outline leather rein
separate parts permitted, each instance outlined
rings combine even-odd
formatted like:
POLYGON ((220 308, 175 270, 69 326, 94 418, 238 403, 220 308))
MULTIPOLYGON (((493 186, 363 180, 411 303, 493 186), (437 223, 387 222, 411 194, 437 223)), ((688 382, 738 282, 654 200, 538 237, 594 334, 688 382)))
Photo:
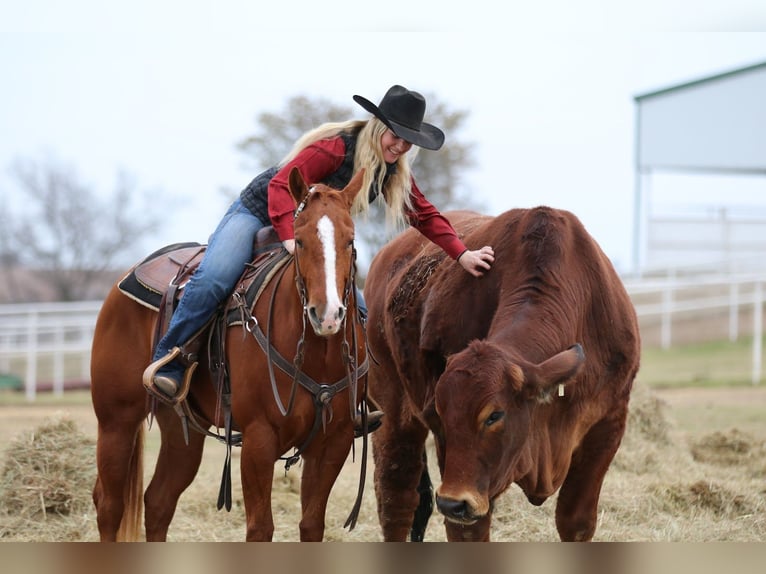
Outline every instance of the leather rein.
MULTIPOLYGON (((326 426, 333 418, 331 402, 335 395, 348 388, 349 392, 350 415, 353 421, 356 411, 359 379, 367 374, 369 367, 368 354, 359 365, 357 329, 351 328, 351 343, 345 333, 349 312, 343 319, 341 329, 344 333, 341 354, 346 370, 346 375, 333 383, 318 383, 302 370, 304 355, 308 302, 304 279, 301 273, 298 256, 294 254, 295 281, 302 309, 302 331, 297 343, 295 356, 291 362, 281 355, 271 344, 271 329, 276 294, 287 267, 283 266, 273 280, 275 284, 270 297, 268 312, 267 333, 263 332, 257 319, 252 313, 243 295, 237 291, 233 295, 240 313, 244 329, 253 336, 266 356, 270 382, 275 401, 282 415, 287 416, 292 412, 298 384, 312 394, 315 410, 314 424, 306 439, 290 456, 282 456, 278 459, 285 461, 285 473, 298 461, 318 432, 320 427, 325 432, 326 426), (291 378, 292 382, 289 398, 286 407, 280 396, 274 371, 274 365, 291 378)), ((359 490, 356 502, 344 526, 354 527, 361 505, 361 500, 365 478, 368 441, 367 433, 364 431, 359 490)), ((352 296, 356 299, 355 275, 356 271, 356 249, 352 253, 348 279, 344 287, 343 303, 347 310, 352 296)), ((366 431, 366 403, 367 389, 365 383, 362 393, 362 411, 363 425, 366 431)), ((352 316, 352 322, 361 323, 357 311, 352 316)), ((363 324, 362 332, 366 334, 363 324)))

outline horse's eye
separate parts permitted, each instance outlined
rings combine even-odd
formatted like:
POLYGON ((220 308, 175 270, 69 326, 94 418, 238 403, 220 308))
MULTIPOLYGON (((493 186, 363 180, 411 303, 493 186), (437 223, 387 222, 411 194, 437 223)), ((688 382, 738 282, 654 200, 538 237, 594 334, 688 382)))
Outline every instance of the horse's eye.
POLYGON ((296 238, 295 241, 295 245, 298 247, 303 248, 303 241, 299 239, 296 238))
POLYGON ((503 411, 493 411, 489 416, 484 423, 487 427, 491 426, 503 418, 504 418, 505 414, 503 411))

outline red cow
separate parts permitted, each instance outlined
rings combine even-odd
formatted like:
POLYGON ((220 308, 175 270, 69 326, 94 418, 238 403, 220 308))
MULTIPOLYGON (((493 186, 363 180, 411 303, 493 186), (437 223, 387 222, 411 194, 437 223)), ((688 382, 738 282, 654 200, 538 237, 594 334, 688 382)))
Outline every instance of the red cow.
POLYGON ((425 458, 425 444, 429 431, 433 432, 442 482, 436 492, 436 505, 444 517, 448 540, 489 541, 493 503, 513 483, 518 484, 532 504, 539 505, 558 491, 555 521, 561 541, 591 541, 596 529, 598 503, 603 479, 624 435, 630 391, 639 366, 640 338, 634 307, 610 261, 573 213, 548 207, 511 210, 493 218, 463 211, 446 214, 466 244, 475 248, 490 244, 495 249, 495 264, 482 278, 474 278, 413 229, 405 232, 380 251, 371 264, 364 293, 369 307, 368 341, 374 358, 370 371, 370 394, 386 414, 383 426, 372 436, 379 521, 386 540, 422 539, 433 502, 425 458))

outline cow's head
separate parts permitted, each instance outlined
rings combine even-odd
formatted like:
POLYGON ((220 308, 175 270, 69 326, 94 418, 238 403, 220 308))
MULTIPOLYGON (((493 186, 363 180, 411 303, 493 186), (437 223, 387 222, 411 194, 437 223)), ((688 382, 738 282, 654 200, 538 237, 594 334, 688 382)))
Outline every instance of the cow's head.
POLYGON ((530 458, 522 456, 530 434, 530 414, 535 403, 549 401, 556 388, 574 377, 584 362, 583 348, 578 344, 537 364, 512 359, 503 348, 485 341, 474 341, 464 350, 450 357, 445 371, 437 382, 433 406, 440 420, 441 457, 443 466, 442 483, 436 494, 437 506, 448 520, 463 524, 472 524, 489 513, 491 501, 525 471, 530 458))

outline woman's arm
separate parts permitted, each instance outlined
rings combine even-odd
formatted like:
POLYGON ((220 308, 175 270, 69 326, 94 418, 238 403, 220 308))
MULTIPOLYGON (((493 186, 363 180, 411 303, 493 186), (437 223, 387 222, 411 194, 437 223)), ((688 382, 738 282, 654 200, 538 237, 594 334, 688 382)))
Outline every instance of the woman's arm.
POLYGON ((489 269, 494 261, 494 252, 491 246, 486 246, 474 251, 468 249, 459 237, 449 221, 425 197, 412 179, 412 190, 413 212, 409 214, 411 224, 430 240, 441 248, 451 257, 459 262, 464 269, 476 277, 480 277, 489 269))

